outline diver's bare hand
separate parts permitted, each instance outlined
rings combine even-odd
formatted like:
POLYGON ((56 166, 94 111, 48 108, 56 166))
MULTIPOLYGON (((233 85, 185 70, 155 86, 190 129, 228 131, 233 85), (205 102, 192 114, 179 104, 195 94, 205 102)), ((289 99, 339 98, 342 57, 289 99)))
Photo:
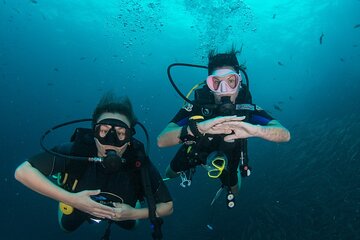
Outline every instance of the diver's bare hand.
POLYGON ((136 209, 127 204, 121 203, 114 203, 114 207, 115 217, 112 218, 112 220, 119 221, 129 220, 133 220, 134 219, 133 212, 134 214, 133 210, 136 209))
POLYGON ((98 218, 102 218, 103 219, 107 218, 111 218, 115 216, 114 208, 98 203, 90 198, 92 197, 90 196, 96 195, 100 193, 100 190, 87 190, 75 193, 71 193, 69 204, 70 205, 75 208, 81 211, 89 214, 98 218))
POLYGON ((257 132, 258 132, 260 127, 259 125, 255 125, 241 121, 230 121, 228 122, 222 123, 217 126, 215 126, 215 129, 219 128, 225 130, 230 131, 230 134, 224 137, 224 141, 232 141, 236 139, 242 139, 257 136, 257 132))
POLYGON ((243 122, 241 121, 245 119, 245 116, 241 116, 239 117, 235 115, 236 116, 222 116, 206 120, 206 121, 201 122, 197 123, 197 126, 200 133, 205 134, 228 134, 232 133, 231 129, 228 127, 222 127, 224 123, 231 122, 243 122))

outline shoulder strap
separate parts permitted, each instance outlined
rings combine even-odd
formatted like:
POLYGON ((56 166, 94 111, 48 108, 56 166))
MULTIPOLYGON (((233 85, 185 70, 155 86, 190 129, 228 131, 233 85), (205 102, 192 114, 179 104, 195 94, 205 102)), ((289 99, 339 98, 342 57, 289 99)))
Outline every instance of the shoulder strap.
POLYGON ((214 104, 215 102, 214 97, 211 93, 210 89, 205 85, 203 87, 195 90, 194 95, 194 99, 197 103, 201 105, 214 104))
POLYGON ((77 128, 73 134, 71 138, 71 142, 73 142, 73 147, 72 152, 75 156, 88 157, 92 157, 97 155, 96 145, 94 139, 94 134, 92 129, 86 128, 77 128))
MULTIPOLYGON (((152 227, 152 236, 154 240, 160 240, 162 239, 162 235, 161 226, 163 222, 161 218, 156 216, 156 204, 154 196, 152 190, 151 186, 151 182, 149 174, 148 167, 144 166, 142 166, 141 171, 142 178, 144 190, 146 198, 149 211, 149 217, 152 227)), ((146 166, 149 163, 145 163, 146 166)))
POLYGON ((243 84, 241 84, 241 89, 240 87, 239 92, 237 97, 236 102, 241 103, 250 103, 251 105, 252 101, 252 96, 247 85, 243 84))
POLYGON ((149 211, 149 219, 151 223, 152 227, 152 238, 155 240, 161 240, 162 238, 161 226, 163 222, 161 218, 156 216, 156 203, 154 195, 152 191, 151 181, 149 173, 149 167, 150 161, 148 157, 145 153, 143 146, 137 144, 142 144, 138 141, 133 145, 138 145, 133 147, 135 147, 137 160, 141 162, 140 169, 142 179, 142 183, 149 211))
MULTIPOLYGON (((72 156, 83 157, 91 157, 96 155, 96 147, 95 143, 93 139, 93 132, 91 129, 83 128, 77 128, 71 138, 71 142, 65 145, 59 151, 63 154, 72 156)), ((68 188, 72 189, 74 182, 81 178, 85 172, 89 163, 89 162, 85 161, 81 161, 70 159, 66 159, 65 171, 62 181, 61 179, 62 184, 68 188)))

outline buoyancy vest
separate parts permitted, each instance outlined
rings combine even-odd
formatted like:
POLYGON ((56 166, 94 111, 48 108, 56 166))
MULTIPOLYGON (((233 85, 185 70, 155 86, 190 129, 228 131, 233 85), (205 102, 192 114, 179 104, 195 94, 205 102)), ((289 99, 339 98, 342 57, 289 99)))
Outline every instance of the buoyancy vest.
MULTIPOLYGON (((145 196, 149 210, 149 218, 151 225, 152 235, 153 239, 162 239, 162 235, 161 226, 163 222, 161 218, 156 216, 156 204, 149 173, 149 167, 150 161, 145 152, 143 144, 135 138, 131 138, 131 143, 128 147, 123 156, 126 160, 125 171, 132 171, 132 181, 134 181, 135 191, 138 199, 143 201, 145 196)), ((71 143, 64 145, 59 150, 59 152, 66 155, 86 157, 92 157, 97 156, 97 150, 92 129, 82 128, 77 128, 71 138, 71 143)), ((63 187, 69 191, 74 191, 79 180, 85 172, 89 164, 93 164, 92 162, 67 159, 65 173, 58 179, 58 183, 63 187)), ((72 207, 60 202, 60 208, 65 211, 72 207)), ((108 230, 111 224, 109 221, 108 230)))
MULTIPOLYGON (((97 156, 97 150, 92 129, 84 128, 77 128, 71 138, 71 142, 60 147, 59 152, 66 155, 82 157, 92 157, 97 156)), ((142 166, 142 161, 148 161, 148 158, 138 159, 138 152, 144 152, 143 143, 132 137, 131 142, 123 156, 126 160, 120 171, 130 171, 132 180, 135 182, 134 186, 138 186, 136 190, 137 196, 141 199, 141 192, 142 187, 140 170, 142 166)), ((95 163, 84 160, 74 160, 70 158, 65 160, 65 172, 60 174, 58 180, 58 184, 68 191, 76 191, 76 186, 78 182, 83 176, 90 164, 94 164, 95 163)), ((107 172, 105 168, 102 171, 107 172)))
MULTIPOLYGON (((206 85, 201 88, 196 90, 194 94, 196 106, 199 112, 194 114, 199 114, 203 116, 205 120, 213 118, 219 116, 230 115, 245 116, 245 121, 249 121, 250 116, 253 112, 262 110, 258 106, 252 103, 252 97, 246 86, 244 84, 239 90, 239 92, 235 102, 235 104, 231 104, 232 109, 224 113, 221 108, 221 104, 215 104, 214 96, 206 85)), ((224 149, 228 154, 228 158, 232 160, 236 159, 240 159, 239 169, 243 177, 251 175, 250 174, 251 167, 248 165, 249 161, 247 146, 247 139, 238 139, 232 144, 223 144, 228 149, 224 149)), ((208 145, 205 140, 201 144, 208 145)))

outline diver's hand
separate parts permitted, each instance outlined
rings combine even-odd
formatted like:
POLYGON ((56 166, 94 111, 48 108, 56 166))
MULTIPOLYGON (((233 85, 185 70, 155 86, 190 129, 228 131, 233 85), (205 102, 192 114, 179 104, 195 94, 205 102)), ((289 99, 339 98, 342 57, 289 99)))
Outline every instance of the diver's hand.
POLYGON ((216 118, 208 119, 208 120, 197 123, 198 131, 204 135, 207 134, 228 134, 232 133, 232 129, 227 126, 228 125, 222 125, 228 122, 240 122, 245 119, 245 116, 239 116, 241 117, 235 116, 221 116, 216 118))
POLYGON ((114 208, 98 203, 95 201, 91 199, 91 196, 100 194, 100 190, 86 190, 79 192, 75 193, 71 193, 69 204, 70 205, 75 208, 81 211, 89 214, 98 218, 104 219, 107 218, 111 218, 115 216, 114 208))
POLYGON ((121 203, 114 203, 114 207, 115 217, 111 218, 112 220, 116 221, 133 220, 134 220, 134 211, 132 211, 136 209, 127 204, 121 203))
POLYGON ((236 139, 242 139, 251 137, 255 137, 259 131, 261 127, 260 125, 254 125, 246 122, 240 121, 229 121, 231 122, 226 122, 218 125, 214 128, 219 128, 228 130, 231 134, 228 135, 224 137, 224 141, 229 142, 230 142, 236 139))

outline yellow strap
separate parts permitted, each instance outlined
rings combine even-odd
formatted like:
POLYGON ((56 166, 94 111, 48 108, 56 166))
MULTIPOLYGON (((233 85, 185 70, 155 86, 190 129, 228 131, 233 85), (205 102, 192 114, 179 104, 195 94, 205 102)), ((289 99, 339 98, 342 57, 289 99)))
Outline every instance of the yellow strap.
POLYGON ((190 120, 203 120, 204 118, 204 117, 200 115, 196 115, 191 117, 190 116, 190 120))
POLYGON ((190 144, 189 147, 187 149, 187 154, 189 154, 192 148, 192 146, 190 144))
MULTIPOLYGON (((64 177, 61 182, 61 184, 59 184, 59 177, 58 179, 58 183, 59 185, 63 185, 67 182, 69 174, 67 172, 66 174, 65 172, 64 177)), ((76 178, 72 186, 71 190, 74 191, 78 183, 78 181, 76 178)))
POLYGON ((72 187, 72 191, 74 191, 77 185, 78 181, 76 178, 75 180, 72 187))
POLYGON ((64 177, 61 184, 64 185, 66 182, 68 178, 68 173, 65 173, 64 177))

